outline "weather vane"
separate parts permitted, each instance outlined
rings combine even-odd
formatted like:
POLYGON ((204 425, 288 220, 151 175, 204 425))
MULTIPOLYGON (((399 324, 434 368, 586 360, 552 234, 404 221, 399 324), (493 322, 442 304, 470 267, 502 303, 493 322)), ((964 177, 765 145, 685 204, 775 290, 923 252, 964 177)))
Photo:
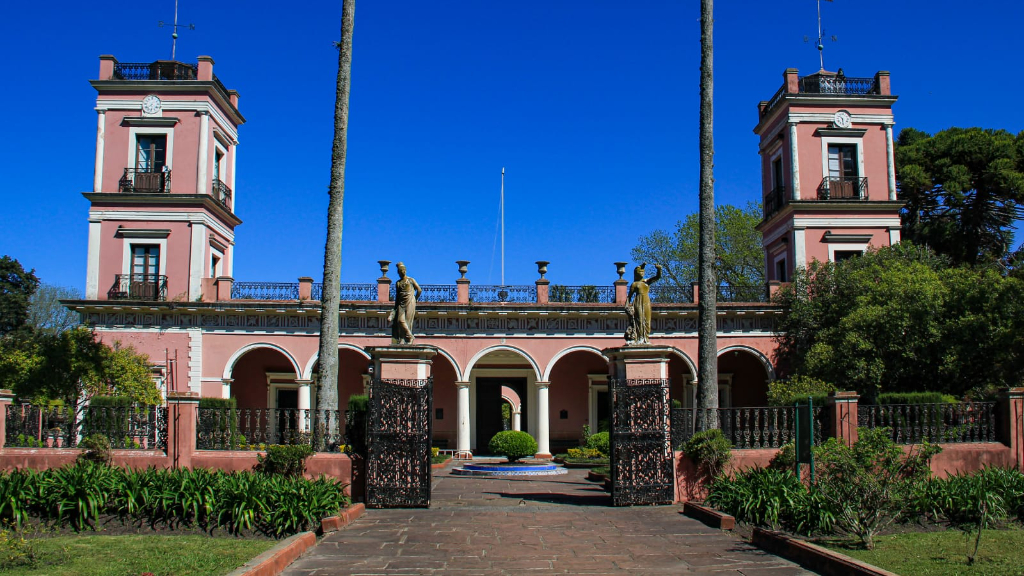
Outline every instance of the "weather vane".
MULTIPOLYGON (((818 31, 817 42, 817 47, 819 54, 820 68, 824 71, 823 56, 824 45, 823 42, 825 37, 824 35, 824 31, 821 24, 821 0, 817 0, 818 31)), ((839 41, 836 35, 830 35, 830 41, 833 42, 839 41)), ((809 41, 809 37, 804 35, 804 41, 805 43, 809 41)), ((824 0, 827 2, 831 2, 834 0, 824 0)))
MULTIPOLYGON (((178 37, 177 29, 180 27, 186 27, 190 30, 195 30, 195 24, 178 24, 178 0, 175 0, 175 5, 174 22, 172 26, 172 49, 171 60, 175 60, 176 44, 178 37)), ((158 27, 165 27, 165 22, 160 20, 158 23, 158 27)))

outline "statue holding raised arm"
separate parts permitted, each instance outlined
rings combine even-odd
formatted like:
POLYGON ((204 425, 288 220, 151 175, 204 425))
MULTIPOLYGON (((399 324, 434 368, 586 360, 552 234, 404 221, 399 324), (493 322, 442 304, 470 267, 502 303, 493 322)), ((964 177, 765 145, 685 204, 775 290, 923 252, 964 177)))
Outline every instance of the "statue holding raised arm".
POLYGON ((644 278, 646 263, 644 263, 634 269, 634 280, 630 285, 627 297, 628 301, 626 309, 628 324, 625 336, 627 345, 641 345, 650 344, 651 318, 651 307, 649 295, 649 286, 661 278, 661 265, 655 264, 656 271, 655 275, 649 278, 644 278))
POLYGON ((394 308, 388 318, 392 323, 392 344, 413 344, 415 339, 412 330, 416 313, 416 302, 423 291, 414 279, 406 275, 406 266, 400 261, 397 267, 399 278, 395 285, 395 297, 394 308))

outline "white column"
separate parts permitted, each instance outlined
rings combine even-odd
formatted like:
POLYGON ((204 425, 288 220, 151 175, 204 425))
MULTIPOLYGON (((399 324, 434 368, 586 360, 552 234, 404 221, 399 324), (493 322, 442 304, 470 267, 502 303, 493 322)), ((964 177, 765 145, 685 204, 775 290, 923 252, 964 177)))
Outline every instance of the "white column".
POLYGON ((94 170, 94 181, 93 192, 96 193, 102 192, 102 183, 105 140, 105 110, 98 110, 98 119, 96 143, 95 165, 94 170))
POLYGON ((805 267, 807 264, 805 236, 805 230, 801 228, 793 230, 793 241, 794 259, 795 267, 805 267))
POLYGON ((889 236, 890 246, 899 243, 901 240, 901 229, 897 227, 895 228, 889 228, 888 232, 889 236))
POLYGON ((800 187, 799 168, 797 138, 797 122, 789 122, 790 151, 791 165, 791 176, 792 200, 800 200, 800 187))
POLYGON ((235 192, 235 183, 236 179, 235 175, 235 171, 237 163, 237 144, 230 146, 230 159, 231 163, 230 172, 230 180, 229 185, 232 191, 232 207, 234 207, 234 203, 237 196, 235 192))
POLYGON ((536 383, 537 387, 537 408, 538 416, 537 429, 538 455, 550 455, 549 422, 550 415, 549 404, 549 390, 550 382, 537 381, 536 383))
POLYGON ((200 134, 198 154, 198 165, 196 194, 208 194, 210 183, 208 180, 209 148, 209 115, 208 111, 200 111, 200 134))
MULTIPOLYGON (((206 262, 206 246, 208 245, 207 228, 204 222, 194 220, 191 224, 191 253, 188 284, 188 301, 194 301, 202 295, 202 280, 204 273, 206 262)), ((160 257, 167 258, 167 254, 160 257)))
POLYGON ((100 250, 101 238, 101 221, 89 219, 89 226, 87 268, 87 278, 85 298, 91 300, 98 299, 99 285, 100 250))
POLYGON ((521 431, 521 408, 516 408, 512 414, 512 430, 517 431, 521 431))
POLYGON ((896 183, 894 165, 894 149, 892 129, 892 125, 886 125, 886 140, 887 158, 888 184, 889 200, 893 201, 897 199, 896 183))
POLYGON ((457 408, 458 418, 457 441, 457 456, 461 457, 471 455, 470 442, 470 382, 456 382, 457 390, 457 408))
POLYGON ((222 389, 222 395, 221 397, 226 399, 231 397, 230 393, 231 389, 231 385, 233 382, 233 378, 226 378, 222 379, 222 389))
POLYGON ((299 385, 297 402, 298 414, 298 429, 301 433, 307 431, 307 424, 308 416, 311 405, 311 386, 312 380, 306 380, 298 379, 294 381, 299 385))

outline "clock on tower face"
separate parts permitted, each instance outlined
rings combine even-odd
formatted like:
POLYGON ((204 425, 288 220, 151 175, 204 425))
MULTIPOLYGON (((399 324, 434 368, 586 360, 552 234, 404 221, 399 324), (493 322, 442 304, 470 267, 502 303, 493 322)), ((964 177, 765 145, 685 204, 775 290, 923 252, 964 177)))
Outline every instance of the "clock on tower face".
POLYGON ((842 110, 834 113, 834 123, 836 127, 841 128, 849 128, 851 125, 851 115, 847 112, 842 110))
POLYGON ((147 95, 142 102, 142 109, 145 114, 155 114, 159 112, 161 108, 161 101, 156 95, 147 95))

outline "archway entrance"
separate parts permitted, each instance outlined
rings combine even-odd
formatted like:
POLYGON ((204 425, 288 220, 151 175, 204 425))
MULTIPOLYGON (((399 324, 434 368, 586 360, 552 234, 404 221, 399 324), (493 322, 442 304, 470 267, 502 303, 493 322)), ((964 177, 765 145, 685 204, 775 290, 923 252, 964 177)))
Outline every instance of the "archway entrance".
MULTIPOLYGON (((497 433, 507 429, 512 429, 513 424, 512 419, 514 406, 506 399, 507 391, 511 390, 520 398, 526 397, 527 379, 523 377, 477 377, 476 382, 476 439, 477 453, 486 453, 488 444, 491 438, 497 433), (509 406, 507 422, 501 408, 505 405, 509 406)), ((526 423, 526 419, 520 419, 520 427, 526 423)))

